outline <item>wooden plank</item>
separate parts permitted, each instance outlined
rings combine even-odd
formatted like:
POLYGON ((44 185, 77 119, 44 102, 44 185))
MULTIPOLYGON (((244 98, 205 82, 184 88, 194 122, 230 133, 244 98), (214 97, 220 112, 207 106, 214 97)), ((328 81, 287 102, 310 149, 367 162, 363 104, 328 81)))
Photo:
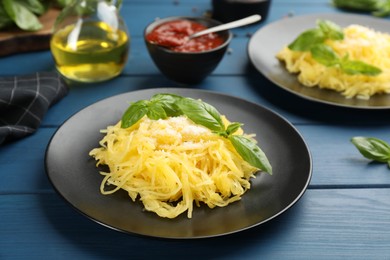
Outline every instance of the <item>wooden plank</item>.
MULTIPOLYGON (((174 15, 201 15, 210 8, 210 2, 198 2, 199 6, 193 7, 193 3, 186 4, 182 3, 177 5, 170 1, 162 5, 158 0, 155 5, 145 4, 124 4, 121 13, 129 29, 131 37, 131 47, 129 61, 123 73, 127 75, 149 75, 159 73, 147 53, 145 45, 143 41, 143 31, 146 26, 157 17, 164 17, 174 15), (149 11, 144 13, 145 8, 149 11)), ((214 74, 223 75, 234 73, 236 75, 241 75, 246 73, 248 60, 246 52, 246 46, 249 40, 249 36, 267 23, 284 18, 287 14, 295 12, 291 8, 296 5, 282 3, 284 4, 273 4, 271 9, 270 16, 266 23, 254 25, 242 28, 238 28, 233 30, 235 36, 230 47, 230 55, 226 55, 224 59, 217 68, 214 74)), ((49 51, 35 52, 22 55, 13 55, 0 59, 1 75, 19 75, 42 71, 54 70, 54 62, 49 51), (34 66, 31 66, 31 60, 34 60, 34 66)), ((320 7, 317 5, 306 5, 298 10, 303 14, 314 12, 320 7)), ((6 48, 28 48, 29 44, 13 44, 6 48)), ((331 11, 333 7, 325 6, 327 7, 320 6, 322 10, 331 11)))
MULTIPOLYGON (((241 37, 234 37, 231 42, 227 51, 221 61, 211 75, 228 75, 232 76, 237 75, 246 75, 250 72, 255 72, 250 70, 249 71, 250 63, 247 52, 247 47, 250 37, 249 35, 241 37)), ((126 76, 153 75, 161 74, 150 57, 143 38, 132 38, 131 43, 130 57, 123 71, 122 75, 126 76)))
POLYGON ((1 57, 0 62, 0 76, 16 76, 20 75, 29 74, 42 71, 54 71, 55 69, 54 61, 49 51, 44 50, 42 51, 31 52, 23 53, 18 53, 11 55, 1 57))
MULTIPOLYGON (((129 30, 131 37, 142 38, 145 26, 157 18, 161 18, 171 16, 210 16, 211 12, 211 5, 209 1, 201 1, 197 2, 189 1, 159 1, 128 3, 125 0, 120 13, 123 17, 129 30), (149 12, 143 12, 146 8, 149 12)), ((39 18, 45 27, 37 32, 28 32, 19 30, 5 31, 0 32, 0 56, 30 51, 45 50, 49 50, 49 42, 54 22, 60 10, 56 9, 51 9, 39 18)), ((299 9, 299 13, 295 13, 294 7, 297 3, 291 3, 287 2, 276 5, 272 4, 269 17, 266 22, 271 22, 285 17, 290 14, 297 15, 311 13, 316 9, 320 8, 327 11, 333 10, 332 6, 322 6, 318 4, 307 5, 299 9)), ((253 33, 265 23, 232 30, 236 37, 245 37, 253 33)))
POLYGON ((46 13, 39 17, 39 21, 40 21, 43 27, 41 30, 34 32, 27 31, 23 31, 19 29, 15 29, 3 31, 0 31, 0 56, 4 56, 12 54, 32 51, 45 50, 49 49, 50 43, 50 39, 52 31, 52 28, 57 17, 61 10, 50 8, 46 13))
MULTIPOLYGON (((139 2, 136 4, 124 2, 121 13, 126 23, 131 35, 134 37, 142 37, 145 27, 155 19, 171 16, 197 16, 210 15, 212 10, 211 1, 206 1, 156 1, 152 4, 145 2, 139 2)), ((234 29, 235 35, 239 37, 245 37, 245 35, 263 26, 267 23, 282 19, 292 15, 297 15, 310 14, 320 12, 324 13, 333 12, 341 12, 328 3, 320 2, 309 4, 300 4, 294 1, 274 1, 271 5, 268 18, 262 23, 256 25, 238 29, 234 29)))
POLYGON ((390 195, 390 189, 353 189, 351 190, 309 190, 297 204, 285 213, 268 223, 241 233, 219 238, 193 241, 189 240, 166 241, 128 235, 111 230, 93 222, 78 213, 55 195, 47 194, 5 195, 0 196, 0 208, 1 216, 0 229, 1 233, 0 240, 1 245, 0 254, 4 259, 31 257, 30 258, 64 259, 75 258, 79 259, 114 258, 149 259, 153 257, 179 259, 198 259, 206 255, 211 259, 310 259, 314 257, 318 259, 386 259, 390 254, 390 203, 388 199, 390 195))
MULTIPOLYGON (((202 82, 196 85, 187 87, 219 92, 224 93, 246 99, 264 106, 280 114, 294 124, 339 124, 344 125, 349 122, 355 125, 362 126, 371 124, 389 126, 390 122, 388 119, 386 110, 378 111, 368 111, 349 109, 339 108, 316 103, 303 99, 287 92, 267 81, 259 74, 254 74, 250 76, 229 77, 211 76, 202 82)), ((119 77, 114 79, 109 82, 85 85, 72 87, 68 95, 50 109, 44 120, 43 125, 59 125, 70 116, 85 107, 95 102, 108 97, 126 92, 149 88, 172 87, 184 87, 170 81, 162 75, 153 75, 149 76, 129 77, 119 77)))
POLYGON ((386 164, 374 163, 370 160, 364 158, 350 141, 353 136, 367 136, 380 138, 390 143, 389 126, 380 126, 330 125, 313 126, 299 125, 298 127, 306 141, 312 154, 313 164, 313 173, 310 188, 327 187, 351 187, 355 186, 360 187, 365 186, 386 187, 390 187, 390 170, 386 164))
MULTIPOLYGON (((37 71, 55 71, 55 66, 54 61, 49 50, 40 52, 26 53, 22 55, 13 55, 0 58, 0 65, 1 69, 0 74, 5 76, 10 75, 20 75, 34 73, 37 71), (29 65, 32 59, 35 61, 34 66, 29 65)), ((148 54, 143 38, 133 38, 131 39, 130 50, 130 55, 122 75, 127 76, 139 76, 160 75, 159 71, 148 54)), ((246 51, 246 47, 249 38, 234 38, 230 44, 230 48, 221 62, 216 69, 213 74, 220 75, 226 75, 230 74, 238 75, 242 75, 247 73, 246 69, 249 62, 246 51)))
MULTIPOLYGON (((351 137, 359 135, 370 136, 381 138, 390 142, 388 131, 388 127, 351 127, 335 125, 321 125, 320 127, 311 125, 299 125, 297 127, 305 140, 311 152, 313 161, 313 174, 309 189, 325 188, 327 189, 337 187, 345 188, 362 187, 386 187, 390 188, 390 173, 388 167, 384 164, 373 164, 367 159, 363 158, 354 146, 349 141, 351 137)), ((44 162, 45 151, 50 139, 54 133, 55 128, 48 128, 44 127, 39 129, 37 133, 22 140, 3 146, 0 150, 0 172, 4 173, 0 186, 0 193, 6 194, 44 192, 54 192, 52 187, 45 173, 44 162)))
MULTIPOLYGON (((117 94, 142 88, 177 86, 158 73, 145 50, 142 37, 143 29, 149 21, 158 15, 187 14, 200 14, 209 8, 209 1, 182 0, 178 1, 137 0, 130 4, 124 0, 125 17, 133 38, 131 55, 123 75, 109 82, 77 87, 73 86, 68 96, 50 109, 37 133, 20 141, 0 147, 0 171, 3 177, 0 183, 0 258, 47 258, 51 259, 140 258, 147 259, 152 257, 197 259, 201 257, 231 259, 387 259, 390 254, 389 242, 390 238, 390 177, 388 168, 382 164, 372 164, 361 156, 348 140, 355 135, 375 136, 390 141, 388 132, 390 121, 386 111, 365 111, 335 108, 310 102, 294 96, 276 87, 251 68, 246 55, 247 33, 253 32, 255 28, 244 28, 236 31, 236 37, 232 42, 232 54, 227 55, 213 74, 195 88, 222 92, 241 97, 268 107, 293 122, 305 139, 313 155, 313 176, 309 189, 293 208, 269 223, 239 234, 210 240, 188 241, 170 241, 149 239, 122 234, 103 227, 83 217, 56 195, 47 178, 44 169, 44 153, 50 138, 58 126, 74 113, 98 100, 117 94)), ((15 75, 54 69, 49 51, 43 51, 0 58, 0 75, 15 75)), ((319 12, 339 12, 324 1, 294 0, 273 1, 269 21, 280 19, 289 13, 296 15, 319 12)))
POLYGON ((0 172, 2 172, 4 176, 4 182, 0 182, 0 194, 9 193, 20 193, 47 192, 53 192, 53 188, 50 183, 46 175, 44 165, 45 150, 49 141, 55 130, 55 129, 40 128, 35 134, 18 141, 8 144, 2 145, 0 149, 0 172))

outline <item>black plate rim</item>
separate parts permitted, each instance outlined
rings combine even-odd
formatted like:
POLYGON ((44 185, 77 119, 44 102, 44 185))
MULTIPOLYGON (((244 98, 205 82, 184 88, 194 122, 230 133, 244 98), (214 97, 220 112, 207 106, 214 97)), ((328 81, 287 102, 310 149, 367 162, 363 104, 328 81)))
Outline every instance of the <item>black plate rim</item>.
POLYGON ((119 94, 99 100, 87 106, 76 112, 64 121, 56 130, 52 135, 46 148, 44 160, 46 176, 57 194, 70 206, 82 215, 94 222, 112 230, 131 235, 162 239, 179 240, 206 239, 230 235, 254 228, 270 221, 279 216, 294 206, 302 197, 306 192, 312 178, 313 166, 313 161, 310 149, 303 136, 292 123, 291 123, 284 117, 268 108, 243 98, 215 91, 196 89, 187 89, 178 87, 180 88, 153 88, 136 90, 119 94), (63 195, 51 177, 50 171, 48 168, 48 159, 51 145, 57 134, 61 129, 65 125, 75 116, 92 107, 99 105, 99 103, 112 99, 113 100, 123 95, 140 93, 145 91, 157 93, 175 93, 178 91, 194 91, 198 93, 217 95, 223 97, 231 98, 252 104, 277 117, 290 127, 300 139, 303 146, 307 149, 305 150, 308 161, 308 171, 306 180, 299 194, 282 210, 266 219, 249 226, 223 233, 210 235, 204 235, 188 237, 178 236, 158 236, 125 230, 104 222, 95 217, 88 214, 76 206, 63 195))

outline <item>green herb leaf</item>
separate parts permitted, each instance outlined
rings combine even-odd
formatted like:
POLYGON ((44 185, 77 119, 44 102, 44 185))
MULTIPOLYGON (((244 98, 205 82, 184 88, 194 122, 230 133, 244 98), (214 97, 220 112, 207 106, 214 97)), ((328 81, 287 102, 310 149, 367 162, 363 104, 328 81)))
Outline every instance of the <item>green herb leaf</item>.
POLYGON ((182 112, 177 105, 178 99, 179 101, 182 97, 177 95, 171 94, 156 94, 150 99, 151 103, 155 103, 160 104, 165 111, 166 115, 172 117, 182 115, 182 112))
POLYGON ((24 30, 31 31, 36 31, 42 28, 43 27, 41 23, 39 21, 36 15, 27 8, 26 8, 24 4, 17 0, 3 0, 3 2, 4 8, 9 16, 15 23, 18 27, 24 30))
POLYGON ((361 74, 371 76, 375 76, 381 73, 383 71, 382 70, 374 66, 373 66, 361 61, 355 61, 343 59, 340 65, 342 70, 346 73, 352 75, 361 74))
POLYGON ((374 11, 378 9, 378 0, 333 0, 332 3, 335 6, 339 8, 349 9, 353 10, 364 11, 374 11))
POLYGON ((385 17, 390 15, 390 1, 383 1, 379 2, 377 10, 373 11, 372 14, 373 15, 379 17, 385 17))
POLYGON ((257 168, 270 174, 272 174, 272 168, 270 164, 268 159, 263 151, 257 146, 255 142, 248 138, 244 136, 240 135, 231 135, 228 137, 234 147, 243 159, 253 166, 257 168))
POLYGON ((243 124, 242 123, 234 122, 232 123, 226 128, 226 132, 228 136, 235 133, 243 124))
POLYGON ((56 2, 59 6, 63 8, 71 4, 74 0, 56 0, 56 2))
POLYGON ((350 140, 356 147, 362 155, 366 158, 376 161, 381 162, 390 163, 390 145, 386 142, 380 139, 371 137, 354 137, 350 140))
POLYGON ((319 20, 318 19, 317 24, 320 29, 324 34, 326 39, 337 40, 343 40, 344 38, 344 34, 342 28, 336 24, 330 21, 326 20, 319 20))
POLYGON ((195 123, 206 127, 213 131, 224 131, 224 125, 222 121, 221 117, 218 111, 212 106, 204 102, 190 98, 183 98, 178 101, 178 106, 183 113, 191 120, 195 123))
POLYGON ((314 59, 318 62, 326 66, 333 66, 339 63, 340 61, 339 57, 338 56, 333 50, 330 46, 323 44, 318 44, 310 49, 311 54, 313 58, 314 59))
POLYGON ((367 12, 371 12, 371 14, 375 16, 382 17, 389 16, 390 14, 390 1, 388 0, 333 0, 332 2, 334 6, 344 9, 367 12))
POLYGON ((299 35, 288 47, 290 49, 294 51, 309 51, 313 47, 324 42, 326 39, 337 40, 343 40, 344 36, 342 29, 336 24, 330 21, 326 20, 317 20, 317 28, 307 30, 299 35))
POLYGON ((357 61, 349 60, 347 55, 341 59, 339 57, 333 50, 330 46, 323 44, 319 44, 313 47, 312 47, 310 51, 314 60, 328 67, 338 65, 343 72, 350 75, 355 75, 360 74, 370 76, 375 76, 381 73, 383 71, 376 67, 361 61, 357 61))
POLYGON ((223 137, 227 138, 234 133, 243 125, 242 123, 234 122, 227 126, 226 130, 216 131, 212 131, 216 134, 223 137))
POLYGON ((13 21, 5 10, 2 4, 0 2, 0 29, 8 27, 14 23, 13 21))
POLYGON ((33 13, 40 15, 44 14, 47 10, 47 9, 40 0, 16 0, 13 2, 18 2, 29 10, 33 13))
POLYGON ((324 34, 320 29, 316 28, 317 29, 311 29, 306 31, 301 34, 289 45, 288 44, 288 48, 294 51, 308 51, 315 45, 321 43, 323 43, 325 39, 325 35, 324 34))
POLYGON ((153 119, 151 120, 165 119, 168 117, 162 105, 163 104, 149 102, 149 105, 148 105, 146 114, 148 118, 153 119))
POLYGON ((130 105, 123 115, 121 121, 121 126, 122 128, 126 128, 130 127, 139 121, 142 117, 146 115, 149 109, 148 106, 148 102, 150 101, 144 100, 140 100, 130 105))

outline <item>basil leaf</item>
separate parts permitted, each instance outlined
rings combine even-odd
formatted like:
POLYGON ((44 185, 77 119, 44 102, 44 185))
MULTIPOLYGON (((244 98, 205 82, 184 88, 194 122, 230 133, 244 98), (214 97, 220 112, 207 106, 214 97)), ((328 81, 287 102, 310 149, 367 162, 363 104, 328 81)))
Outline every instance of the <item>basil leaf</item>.
POLYGON ((217 131, 213 131, 213 133, 214 133, 225 138, 227 138, 234 133, 243 125, 242 123, 234 122, 227 126, 226 130, 217 131))
POLYGON ((9 16, 5 10, 2 4, 0 2, 0 29, 5 28, 13 24, 14 23, 12 19, 9 16))
POLYGON ((39 21, 36 15, 18 1, 14 0, 3 0, 4 9, 5 9, 7 13, 10 17, 20 29, 26 30, 29 31, 36 31, 42 28, 43 27, 41 23, 39 21))
POLYGON ((373 15, 378 17, 382 17, 389 16, 390 14, 390 2, 388 1, 381 1, 379 2, 378 3, 377 10, 372 12, 373 15))
POLYGON ((62 8, 63 8, 71 4, 74 0, 57 0, 56 3, 62 8))
POLYGON ((226 133, 228 136, 234 133, 243 125, 242 123, 234 122, 229 125, 228 126, 226 129, 226 133))
POLYGON ((318 26, 325 36, 325 38, 333 40, 342 40, 344 39, 344 35, 343 31, 340 26, 330 21, 326 20, 318 20, 317 23, 318 26))
POLYGON ((353 75, 360 74, 371 76, 375 76, 381 73, 383 71, 382 70, 374 66, 373 66, 361 61, 355 61, 347 60, 343 59, 340 65, 342 70, 347 74, 353 75))
POLYGON ((387 0, 333 0, 332 2, 334 6, 335 6, 339 8, 358 11, 362 11, 371 12, 371 14, 375 16, 382 17, 389 16, 390 14, 390 2, 387 0))
POLYGON ((377 10, 378 6, 378 0, 332 0, 332 4, 337 7, 340 8, 353 10, 362 11, 373 11, 377 10))
POLYGON ((380 139, 371 137, 354 137, 350 140, 356 147, 363 156, 374 161, 385 162, 389 163, 390 159, 390 145, 386 142, 380 139))
POLYGON ((181 98, 177 104, 181 111, 191 120, 195 123, 206 127, 213 131, 224 131, 224 125, 222 121, 221 117, 218 111, 212 106, 204 102, 190 98, 181 98))
POLYGON ((307 51, 311 49, 314 45, 321 43, 323 43, 325 39, 325 35, 324 34, 320 29, 316 28, 317 29, 311 29, 306 31, 301 34, 289 45, 288 44, 288 48, 294 51, 307 51))
POLYGON ((18 2, 29 10, 33 13, 40 15, 41 15, 45 13, 47 9, 46 8, 42 3, 40 0, 14 0, 14 2, 18 2))
POLYGON ((165 111, 166 115, 172 117, 182 115, 182 112, 176 104, 182 97, 177 95, 171 94, 157 94, 153 96, 152 97, 150 101, 153 103, 156 103, 160 104, 165 111))
POLYGON ((339 65, 342 71, 347 74, 352 75, 363 74, 361 75, 375 76, 381 73, 383 71, 376 67, 361 61, 353 61, 348 59, 348 55, 340 59, 336 52, 329 46, 324 44, 318 44, 310 49, 311 54, 314 60, 326 66, 332 66, 339 65))
POLYGON ((336 24, 330 21, 326 20, 317 20, 317 28, 307 30, 299 35, 288 47, 290 49, 294 51, 309 51, 313 47, 324 42, 327 39, 336 40, 340 40, 344 39, 344 34, 342 28, 336 24))
POLYGON ((146 115, 147 113, 148 118, 153 119, 151 120, 165 119, 168 117, 163 107, 159 104, 150 104, 148 107, 147 111, 146 115))
POLYGON ((264 152, 257 146, 255 142, 248 138, 244 136, 240 135, 231 135, 228 137, 234 147, 243 159, 253 166, 272 175, 272 168, 264 152))
POLYGON ((148 103, 149 101, 144 100, 140 100, 130 105, 123 115, 121 121, 121 126, 122 128, 126 128, 130 127, 139 121, 142 117, 146 115, 149 109, 148 107, 148 103))
POLYGON ((326 66, 333 66, 339 63, 340 61, 339 57, 338 56, 333 50, 330 46, 323 44, 318 44, 310 49, 311 54, 313 58, 314 59, 318 62, 326 66))

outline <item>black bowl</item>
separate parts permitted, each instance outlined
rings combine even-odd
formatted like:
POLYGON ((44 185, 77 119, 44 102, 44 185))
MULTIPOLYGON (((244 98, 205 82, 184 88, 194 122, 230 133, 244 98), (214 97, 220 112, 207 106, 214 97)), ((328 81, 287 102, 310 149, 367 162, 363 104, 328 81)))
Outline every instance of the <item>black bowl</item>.
POLYGON ((211 50, 200 52, 176 52, 169 49, 150 42, 146 39, 146 35, 152 31, 157 26, 166 22, 181 19, 190 20, 204 25, 207 27, 213 27, 221 24, 221 22, 205 17, 187 17, 177 16, 156 20, 147 26, 144 32, 144 37, 147 48, 152 59, 158 68, 167 78, 178 83, 185 84, 193 84, 198 83, 207 77, 217 66, 223 57, 232 38, 232 33, 228 31, 217 32, 224 40, 223 44, 211 50))
POLYGON ((212 18, 220 21, 225 23, 243 18, 251 15, 258 14, 263 18, 259 22, 264 21, 267 19, 271 3, 271 0, 212 0, 212 5, 213 13, 212 18))

